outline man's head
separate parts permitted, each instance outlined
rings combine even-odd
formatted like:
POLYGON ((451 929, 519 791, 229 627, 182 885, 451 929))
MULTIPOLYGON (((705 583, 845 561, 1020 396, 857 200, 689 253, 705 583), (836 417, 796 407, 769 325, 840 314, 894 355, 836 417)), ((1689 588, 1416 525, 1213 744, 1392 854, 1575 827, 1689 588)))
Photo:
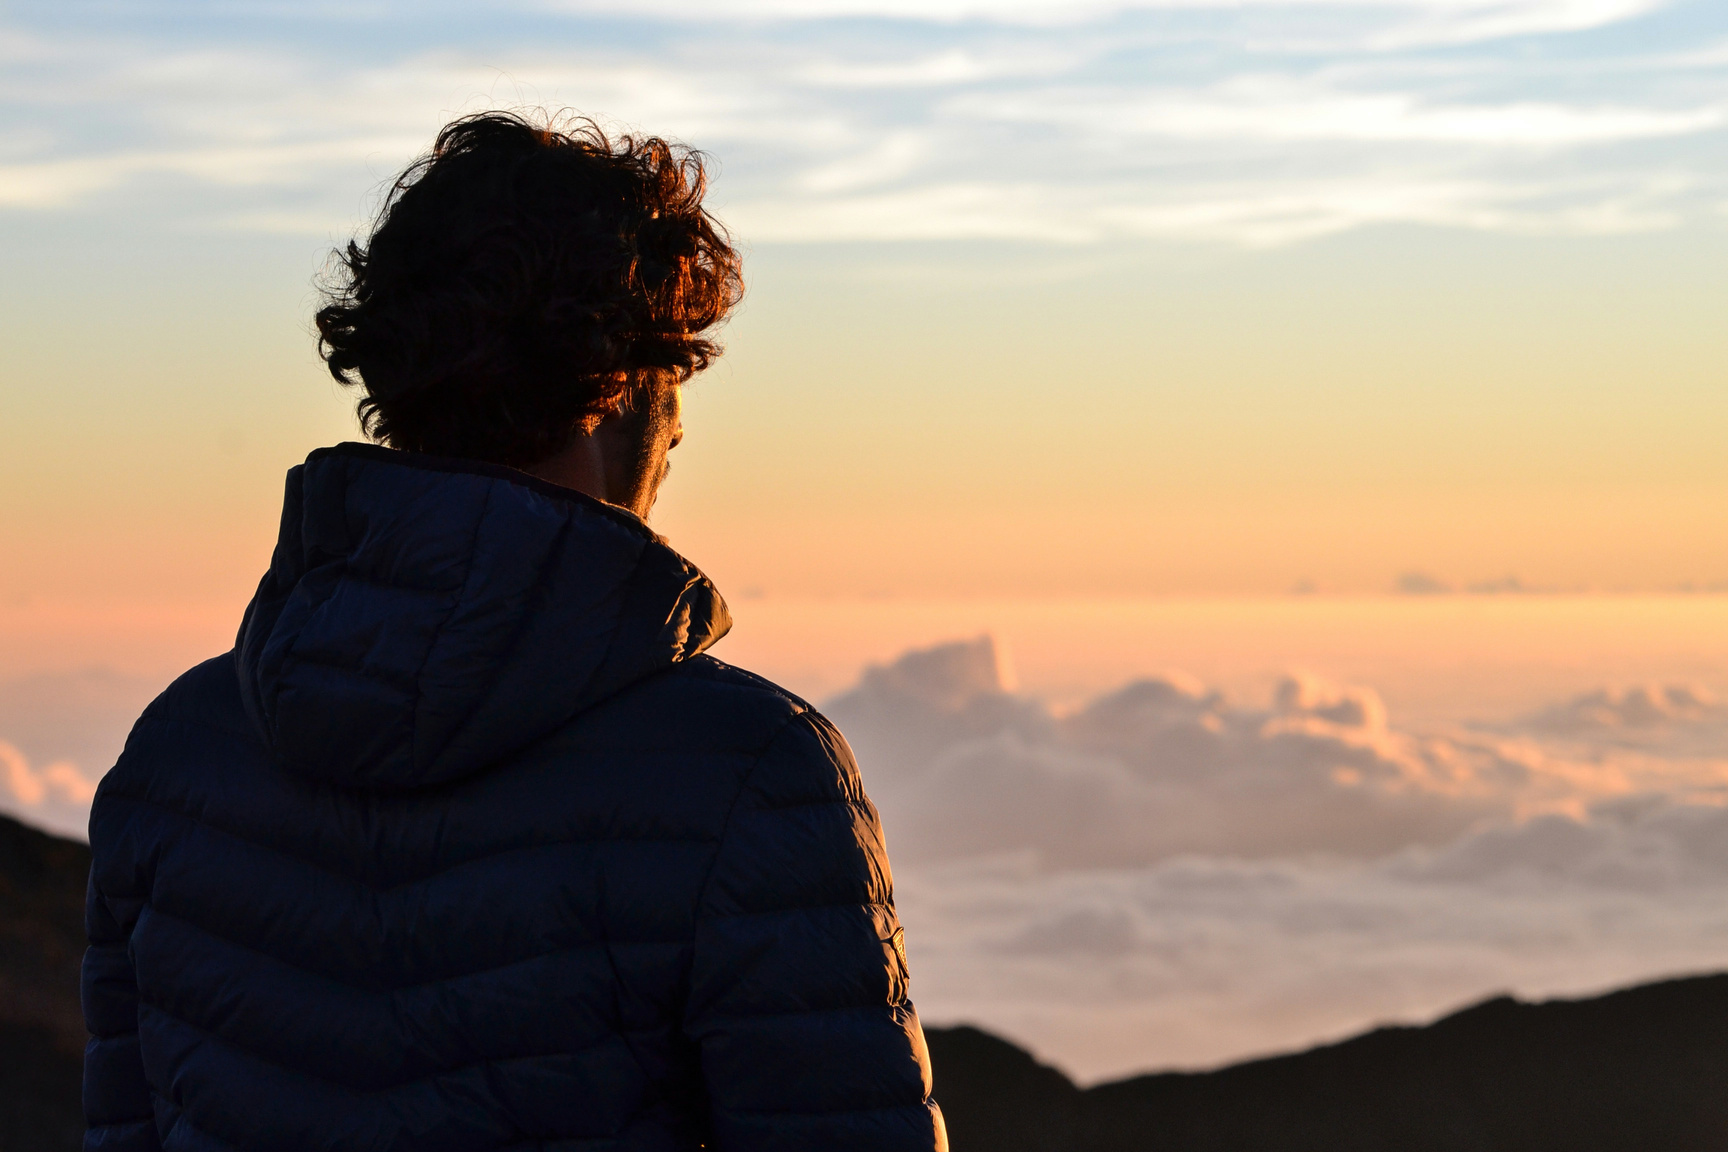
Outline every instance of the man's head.
POLYGON ((341 253, 342 277, 315 318, 330 371, 340 381, 364 389, 358 408, 367 433, 399 449, 513 465, 558 478, 579 476, 594 452, 608 484, 596 494, 645 514, 678 433, 677 388, 720 352, 706 333, 723 319, 742 294, 739 256, 701 202, 706 186, 701 157, 655 137, 610 139, 590 121, 545 128, 513 114, 488 113, 459 119, 441 131, 431 153, 410 166, 395 183, 369 238, 341 253))

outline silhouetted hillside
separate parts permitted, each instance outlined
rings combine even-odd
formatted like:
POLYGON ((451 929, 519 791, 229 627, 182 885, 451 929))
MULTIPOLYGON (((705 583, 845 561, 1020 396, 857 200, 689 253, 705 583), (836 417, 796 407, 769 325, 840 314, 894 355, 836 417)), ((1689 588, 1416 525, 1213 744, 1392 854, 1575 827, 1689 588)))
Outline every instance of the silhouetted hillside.
POLYGON ((5 817, 0 817, 0 1148, 8 1152, 51 1152, 79 1147, 83 1130, 80 1107, 81 1056, 86 1036, 79 1006, 79 971, 84 943, 82 909, 90 856, 86 845, 45 834, 5 817))
POLYGON ((1728 975, 1665 981, 1589 1000, 1528 1004, 1502 997, 1471 1007, 1423 1028, 1386 1027, 1334 1045, 1203 1073, 1146 1075, 1082 1091, 1017 1047, 972 1028, 929 1030, 937 1096, 948 1118, 954 1152, 1548 1152, 1708 1152, 1728 1148, 1728 975))
MULTIPOLYGON (((1205 1073, 1145 1075, 1083 1091, 1021 1049, 974 1028, 930 1029, 937 1095, 949 1120, 954 1152, 1585 1152, 1711 1152, 1728 1149, 1728 974, 1662 982, 1591 1000, 1523 1004, 1508 998, 1490 1000, 1423 1028, 1383 1028, 1339 1044, 1205 1073)), ((80 1143, 79 1080, 84 1033, 78 1006, 78 969, 83 946, 82 907, 89 849, 0 817, 0 1148, 7 1152, 69 1152, 80 1143)))

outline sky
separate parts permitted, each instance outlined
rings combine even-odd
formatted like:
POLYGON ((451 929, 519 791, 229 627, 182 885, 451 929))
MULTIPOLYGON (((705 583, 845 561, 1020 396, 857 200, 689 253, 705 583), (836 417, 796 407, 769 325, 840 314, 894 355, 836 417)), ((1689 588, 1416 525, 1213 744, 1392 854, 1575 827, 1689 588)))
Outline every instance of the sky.
POLYGON ((568 109, 705 150, 715 210, 744 249, 748 296, 723 334, 728 354, 688 389, 686 430, 653 525, 717 580, 739 623, 718 651, 824 703, 852 737, 889 826, 918 997, 928 1019, 1002 1030, 1085 1079, 1287 1049, 1387 1020, 1424 1020, 1481 995, 1579 993, 1728 961, 1721 853, 1728 715, 1728 6, 1696 0, 916 0, 175 3, 8 2, 0 17, 0 808, 73 835, 136 710, 178 670, 225 648, 270 553, 285 470, 318 446, 356 437, 352 400, 323 373, 309 325, 332 248, 364 230, 388 182, 452 116, 493 107, 568 109))
POLYGON ((0 514, 15 545, 0 562, 0 596, 164 612, 242 601, 267 556, 282 472, 314 446, 355 436, 348 398, 321 374, 308 325, 330 249, 364 226, 387 180, 453 115, 499 105, 571 109, 704 148, 714 159, 713 207, 746 249, 750 296, 726 334, 731 353, 690 391, 689 431, 656 523, 734 596, 1118 596, 1390 591, 1409 572, 1462 586, 1515 578, 1530 587, 1651 591, 1728 582, 1722 539, 1728 282, 1728 16, 1719 5, 1651 0, 1438 0, 1095 3, 667 3, 424 4, 9 3, 0 8, 0 232, 7 274, 0 286, 0 514))

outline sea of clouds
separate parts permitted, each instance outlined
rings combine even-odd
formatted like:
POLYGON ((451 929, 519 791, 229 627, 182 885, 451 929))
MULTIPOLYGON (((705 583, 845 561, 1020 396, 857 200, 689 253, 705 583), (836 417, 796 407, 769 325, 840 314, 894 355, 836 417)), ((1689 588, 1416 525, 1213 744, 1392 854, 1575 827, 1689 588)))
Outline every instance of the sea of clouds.
POLYGON ((1297 674, 1281 680, 1266 707, 1246 707, 1180 674, 1140 679, 1062 715, 1005 687, 995 646, 988 638, 918 651, 875 669, 826 707, 852 739, 889 832, 918 996, 930 1020, 984 1022, 1086 1079, 1160 1066, 1200 1066, 1311 1043, 1387 1020, 1423 1020, 1489 993, 1582 994, 1649 977, 1728 966, 1728 707, 1695 686, 1662 685, 1591 691, 1514 721, 1417 731, 1398 726, 1372 690, 1297 674))
MULTIPOLYGON (((872 669, 824 707, 849 736, 886 825, 919 1006, 929 1022, 973 1021, 1013 1037, 1086 1080, 1168 1066, 1198 1067, 1335 1038, 1382 1021, 1419 1021, 1501 990, 1530 995, 1587 993, 1658 976, 1728 967, 1728 704, 1691 685, 1658 685, 1590 691, 1507 722, 1401 726, 1372 690, 1292 673, 1258 706, 1235 701, 1179 673, 1143 678, 1061 712, 1009 688, 996 645, 987 637, 914 651, 872 669)), ((103 672, 35 677, 0 686, 0 808, 58 832, 80 833, 94 785, 155 685, 103 672)))

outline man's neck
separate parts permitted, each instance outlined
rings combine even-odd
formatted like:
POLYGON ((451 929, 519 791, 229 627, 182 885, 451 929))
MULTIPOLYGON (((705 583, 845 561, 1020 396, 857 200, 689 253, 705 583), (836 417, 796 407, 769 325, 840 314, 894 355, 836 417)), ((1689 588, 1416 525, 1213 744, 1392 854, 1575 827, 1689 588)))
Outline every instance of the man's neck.
POLYGON ((569 445, 558 453, 523 469, 532 475, 555 484, 581 492, 597 499, 611 503, 604 451, 595 436, 577 435, 569 445))

